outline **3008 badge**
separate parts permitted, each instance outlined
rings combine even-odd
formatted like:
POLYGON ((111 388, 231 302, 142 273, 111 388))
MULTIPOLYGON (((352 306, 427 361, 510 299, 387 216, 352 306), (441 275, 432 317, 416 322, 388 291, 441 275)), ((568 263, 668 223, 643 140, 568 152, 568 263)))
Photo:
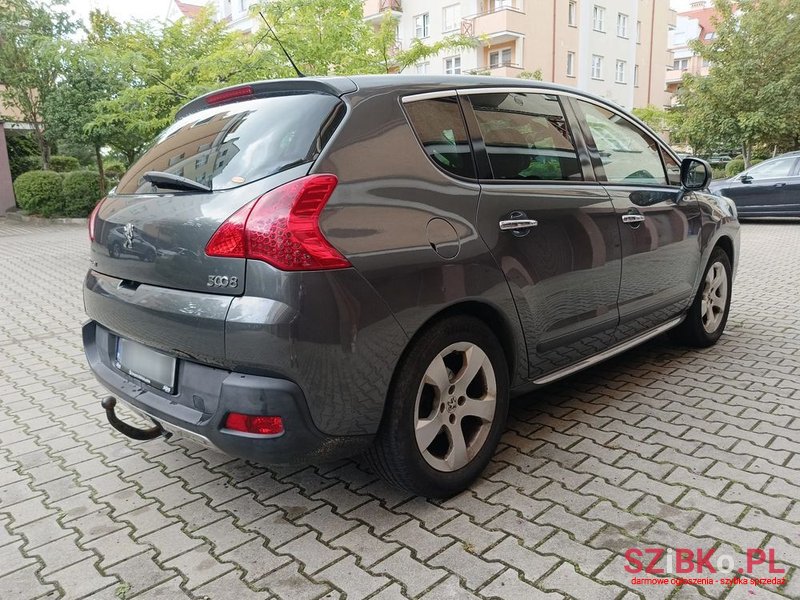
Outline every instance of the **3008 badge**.
POLYGON ((234 288, 238 287, 238 277, 231 277, 219 275, 209 275, 208 277, 207 286, 210 287, 217 287, 215 288, 226 287, 234 288))

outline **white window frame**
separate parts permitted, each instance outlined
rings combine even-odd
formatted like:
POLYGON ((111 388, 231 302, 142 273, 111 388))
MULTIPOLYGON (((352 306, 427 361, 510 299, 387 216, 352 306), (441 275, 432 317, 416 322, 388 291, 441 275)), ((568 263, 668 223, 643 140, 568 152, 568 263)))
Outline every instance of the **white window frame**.
POLYGON ((489 54, 489 68, 499 68, 513 63, 513 48, 503 48, 498 50, 492 51, 489 54), (493 55, 497 57, 497 64, 494 66, 492 66, 492 59, 493 55), (502 59, 507 52, 508 60, 502 59))
POLYGON ((634 87, 639 87, 639 65, 637 64, 638 65, 634 65, 634 87))
POLYGON ((623 60, 617 59, 615 66, 615 83, 626 84, 627 82, 626 76, 627 66, 627 62, 623 60))
POLYGON ((603 69, 604 57, 601 55, 592 54, 591 73, 591 78, 595 80, 603 80, 603 69))
POLYGON ((568 25, 573 27, 577 27, 577 0, 570 0, 568 7, 568 25))
POLYGON ((629 19, 627 14, 621 13, 617 13, 617 36, 621 38, 628 39, 628 21, 629 19))
POLYGON ((461 19, 460 12, 461 4, 452 4, 442 7, 442 32, 447 33, 459 30, 460 28, 460 23, 461 19), (448 11, 453 11, 453 23, 448 23, 448 11))
POLYGON ((430 16, 428 12, 414 15, 414 38, 424 39, 429 37, 430 33, 430 16))
POLYGON ((641 44, 641 37, 642 23, 641 21, 637 21, 636 28, 636 40, 637 44, 641 44))
POLYGON ((417 63, 415 67, 416 74, 429 74, 430 62, 426 61, 427 62, 417 63))
POLYGON ((575 77, 575 63, 576 53, 573 51, 567 51, 566 74, 567 77, 575 77))
POLYGON ((599 5, 594 5, 593 10, 593 30, 600 32, 605 32, 605 8, 599 5))
POLYGON ((444 58, 444 70, 445 74, 452 75, 456 75, 461 74, 461 58, 460 54, 455 56, 444 58))

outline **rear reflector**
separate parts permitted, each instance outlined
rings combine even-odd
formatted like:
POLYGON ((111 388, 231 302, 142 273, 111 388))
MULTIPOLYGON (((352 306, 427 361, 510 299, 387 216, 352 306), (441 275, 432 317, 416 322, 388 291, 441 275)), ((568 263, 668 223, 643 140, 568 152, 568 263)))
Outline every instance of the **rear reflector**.
POLYGON ((88 221, 88 225, 90 241, 95 241, 95 230, 96 218, 101 206, 106 198, 102 198, 96 205, 90 214, 88 221))
POLYGON ((206 245, 206 255, 213 256, 261 260, 285 271, 322 270, 350 267, 350 263, 330 244, 319 229, 319 216, 338 183, 335 175, 312 175, 292 181, 269 192, 238 210, 221 225, 206 245))
POLYGON ((229 413, 226 418, 225 429, 260 435, 278 435, 284 432, 283 422, 281 416, 261 416, 247 415, 239 413, 229 413))
POLYGON ((210 105, 219 104, 234 99, 253 95, 253 88, 250 86, 241 86, 208 95, 205 99, 206 104, 210 105))

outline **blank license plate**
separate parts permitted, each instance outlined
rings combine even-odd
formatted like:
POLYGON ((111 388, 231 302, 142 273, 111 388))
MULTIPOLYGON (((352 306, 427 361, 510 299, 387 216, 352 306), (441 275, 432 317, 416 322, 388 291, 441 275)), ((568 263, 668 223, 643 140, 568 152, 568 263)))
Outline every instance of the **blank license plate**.
POLYGON ((153 350, 135 342, 122 338, 118 338, 115 362, 115 367, 130 376, 167 393, 172 394, 175 387, 176 359, 153 350))

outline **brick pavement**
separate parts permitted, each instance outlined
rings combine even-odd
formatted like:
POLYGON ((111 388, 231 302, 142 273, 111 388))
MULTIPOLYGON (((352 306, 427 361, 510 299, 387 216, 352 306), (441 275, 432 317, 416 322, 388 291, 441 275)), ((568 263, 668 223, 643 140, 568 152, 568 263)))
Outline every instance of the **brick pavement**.
POLYGON ((441 503, 427 502, 385 486, 358 461, 274 470, 223 456, 186 442, 133 442, 107 427, 97 399, 103 391, 88 372, 80 348, 81 280, 86 267, 84 227, 21 225, 0 220, 0 548, 0 598, 237 598, 522 598, 543 599, 722 598, 726 600, 800 598, 800 321, 796 307, 800 278, 800 224, 744 224, 740 267, 728 330, 716 348, 689 352, 661 339, 516 402, 503 443, 484 477, 463 495, 441 503), (712 549, 741 558, 746 547, 771 547, 789 579, 784 587, 636 586, 623 568, 625 548, 649 545, 712 549))

